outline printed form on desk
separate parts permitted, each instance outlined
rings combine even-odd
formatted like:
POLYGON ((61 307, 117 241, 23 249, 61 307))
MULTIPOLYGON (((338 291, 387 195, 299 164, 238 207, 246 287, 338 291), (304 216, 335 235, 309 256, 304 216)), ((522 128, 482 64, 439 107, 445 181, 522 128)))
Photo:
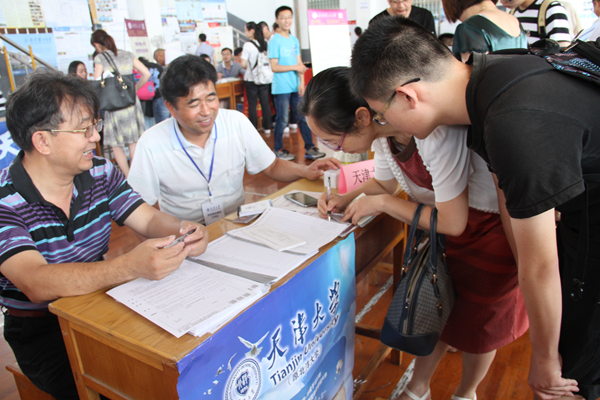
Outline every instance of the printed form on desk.
POLYGON ((190 261, 186 259, 178 269, 162 280, 154 281, 140 278, 119 286, 108 291, 109 295, 178 338, 189 331, 213 332, 263 295, 268 290, 268 286, 237 276, 229 274, 190 261), (231 311, 238 310, 232 315, 231 311), (228 315, 229 319, 223 320, 228 315))
POLYGON ((273 207, 265 210, 259 219, 249 226, 226 232, 230 236, 254 243, 260 243, 251 235, 246 234, 247 231, 251 231, 261 226, 269 226, 283 233, 300 239, 306 243, 286 251, 290 253, 305 254, 313 254, 318 251, 321 247, 332 241, 346 229, 348 225, 309 216, 288 210, 273 207))

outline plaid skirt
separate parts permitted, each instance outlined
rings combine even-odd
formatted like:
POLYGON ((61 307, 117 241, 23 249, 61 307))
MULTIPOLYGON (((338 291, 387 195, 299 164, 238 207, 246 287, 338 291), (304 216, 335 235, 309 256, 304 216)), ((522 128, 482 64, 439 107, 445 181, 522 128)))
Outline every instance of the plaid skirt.
POLYGON ((115 111, 105 111, 103 120, 104 122, 103 136, 104 144, 113 147, 122 147, 137 142, 145 129, 144 116, 139 99, 136 97, 136 104, 127 108, 115 111))

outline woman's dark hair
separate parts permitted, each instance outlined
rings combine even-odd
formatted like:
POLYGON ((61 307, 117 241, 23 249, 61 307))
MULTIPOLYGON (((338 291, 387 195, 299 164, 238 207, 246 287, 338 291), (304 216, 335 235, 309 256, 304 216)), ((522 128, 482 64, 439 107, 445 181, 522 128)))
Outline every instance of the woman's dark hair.
POLYGON ((310 116, 323 131, 333 135, 340 135, 344 133, 350 133, 355 131, 355 113, 358 108, 365 107, 374 115, 367 102, 363 99, 352 94, 349 83, 350 68, 346 67, 334 67, 322 71, 312 78, 307 85, 304 95, 298 107, 298 111, 304 116, 310 116))
POLYGON ((68 67, 68 74, 71 75, 77 75, 77 69, 80 64, 85 64, 82 62, 77 60, 72 62, 71 62, 68 67))
POLYGON ((57 71, 39 70, 30 75, 26 83, 11 95, 6 104, 6 124, 13 140, 25 152, 33 151, 34 147, 31 139, 34 132, 38 130, 47 130, 58 129, 59 124, 65 121, 64 111, 73 113, 73 111, 83 112, 87 111, 94 118, 98 118, 99 112, 99 102, 95 92, 88 82, 76 76, 69 76, 57 71), (61 109, 64 104, 66 109, 61 109))
POLYGON ((248 31, 253 30, 254 30, 254 39, 258 42, 259 46, 259 52, 263 53, 261 52, 267 51, 267 44, 264 38, 264 35, 262 30, 255 22, 251 21, 250 21, 245 26, 248 31))
POLYGON ((101 45, 112 51, 115 55, 119 54, 113 38, 106 32, 101 29, 97 29, 99 30, 94 31, 91 37, 90 43, 93 45, 96 43, 101 45))
MULTIPOLYGON (((485 0, 442 0, 444 12, 449 21, 453 23, 459 20, 460 16, 466 9, 472 6, 480 3, 485 0)), ((496 4, 498 0, 492 0, 493 3, 496 4)))
POLYGON ((160 79, 160 85, 162 97, 168 102, 176 108, 178 98, 187 96, 193 86, 201 83, 206 85, 211 80, 216 86, 217 74, 215 67, 210 63, 194 55, 186 55, 178 57, 170 63, 160 79))
MULTIPOLYGON (((261 31, 263 30, 265 26, 269 29, 269 25, 264 21, 262 21, 257 24, 257 25, 260 29, 261 31)), ((600 0, 597 0, 599 1, 600 1, 600 0)))

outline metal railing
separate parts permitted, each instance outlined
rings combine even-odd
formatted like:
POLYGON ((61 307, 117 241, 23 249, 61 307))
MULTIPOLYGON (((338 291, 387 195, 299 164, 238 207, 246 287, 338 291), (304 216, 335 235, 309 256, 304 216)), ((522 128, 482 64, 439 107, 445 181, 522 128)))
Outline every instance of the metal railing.
POLYGON ((235 48, 242 47, 245 42, 249 41, 249 39, 245 34, 245 33, 236 28, 232 26, 233 34, 234 49, 235 48))
POLYGON ((10 45, 23 54, 17 53, 9 53, 5 45, 2 48, 4 55, 12 92, 16 89, 15 79, 13 73, 11 65, 11 59, 24 66, 26 74, 29 74, 29 67, 34 70, 38 68, 36 62, 49 69, 56 70, 53 66, 48 63, 34 54, 32 48, 26 49, 6 36, 7 35, 0 34, 0 39, 10 45))

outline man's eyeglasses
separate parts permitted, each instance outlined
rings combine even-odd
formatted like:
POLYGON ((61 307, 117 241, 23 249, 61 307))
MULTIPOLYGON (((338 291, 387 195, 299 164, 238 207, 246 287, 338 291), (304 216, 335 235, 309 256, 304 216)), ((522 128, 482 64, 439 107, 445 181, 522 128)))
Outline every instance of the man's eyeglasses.
POLYGON ((102 130, 103 126, 103 121, 104 120, 100 119, 98 121, 90 125, 83 129, 75 130, 44 130, 52 133, 67 132, 71 133, 84 134, 84 138, 89 138, 93 135, 94 131, 94 127, 99 133, 102 130))
MULTIPOLYGON (((390 97, 386 103, 384 105, 381 112, 378 112, 374 115, 373 120, 377 123, 381 125, 385 125, 389 122, 385 119, 384 115, 387 111, 390 106, 393 99, 397 92, 395 90, 394 92, 390 97)), ((420 78, 415 78, 413 79, 408 81, 401 85, 400 84, 401 87, 409 84, 417 82, 421 80, 420 78)))
POLYGON ((319 136, 315 135, 318 141, 326 147, 330 149, 335 151, 339 151, 342 149, 342 145, 346 135, 345 131, 342 135, 340 140, 337 146, 333 145, 330 143, 320 138, 319 136))

